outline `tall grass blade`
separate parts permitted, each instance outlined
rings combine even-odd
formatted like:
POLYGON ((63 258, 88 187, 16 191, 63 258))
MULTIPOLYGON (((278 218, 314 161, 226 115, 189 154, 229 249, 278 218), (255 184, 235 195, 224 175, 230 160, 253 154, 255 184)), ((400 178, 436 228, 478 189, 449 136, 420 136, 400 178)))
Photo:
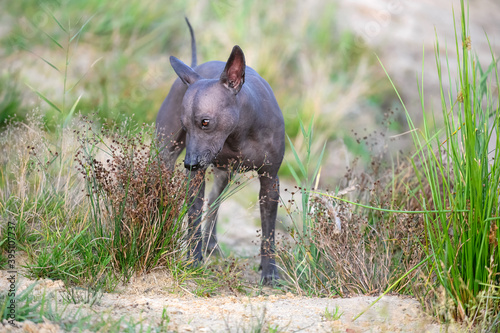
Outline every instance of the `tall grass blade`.
MULTIPOLYGON (((403 103, 417 153, 411 158, 420 186, 422 206, 428 211, 424 213, 428 243, 427 251, 432 257, 431 271, 435 271, 439 282, 445 289, 447 296, 454 301, 454 319, 476 318, 484 287, 499 280, 499 261, 497 241, 492 236, 492 230, 497 230, 500 224, 496 218, 499 214, 498 201, 500 170, 498 137, 492 153, 488 151, 488 147, 495 134, 500 134, 498 109, 492 105, 491 90, 489 82, 494 72, 497 76, 497 61, 494 57, 487 69, 483 70, 478 60, 470 55, 471 45, 468 24, 468 8, 461 0, 460 28, 461 38, 455 23, 455 47, 458 55, 457 62, 459 77, 457 81, 456 101, 452 99, 452 93, 444 93, 441 61, 438 55, 439 41, 436 42, 436 64, 440 87, 445 139, 438 139, 439 131, 434 131, 427 122, 426 108, 424 102, 424 91, 420 90, 423 118, 423 129, 419 131, 412 121, 406 108, 403 103), (449 98, 449 108, 446 102, 445 97, 449 98), (493 152, 494 158, 489 157, 493 152)), ((446 59, 448 73, 452 72, 447 57, 446 59)), ((499 310, 487 309, 488 314, 491 310, 496 315, 499 310)), ((449 76, 450 88, 452 80, 449 76)))
MULTIPOLYGON (((287 136, 288 140, 289 140, 290 146, 291 149, 298 166, 299 170, 301 173, 303 178, 307 179, 308 175, 303 163, 290 138, 290 137, 287 136)), ((296 172, 290 164, 288 164, 288 166, 291 172, 298 184, 300 184, 302 178, 298 176, 296 172)))
MULTIPOLYGON (((43 33, 56 45, 61 49, 65 49, 64 48, 56 39, 46 32, 42 30, 43 33)), ((44 60, 43 57, 42 60, 44 60)), ((50 62, 49 65, 51 65, 50 62)))
POLYGON ((42 99, 54 109, 59 112, 62 113, 61 109, 58 107, 51 101, 40 92, 34 88, 29 85, 30 84, 24 83, 34 92, 42 99))
POLYGON ((95 14, 85 21, 85 22, 75 34, 70 38, 69 42, 72 42, 75 38, 79 36, 82 31, 86 26, 94 17, 97 14, 95 14))
POLYGON ((47 14, 51 16, 51 17, 61 29, 63 31, 66 33, 67 33, 67 30, 59 21, 54 15, 53 13, 48 6, 42 4, 42 7, 47 14))
POLYGON ((66 127, 71 120, 78 104, 82 96, 83 95, 80 95, 71 108, 68 114, 65 118, 63 125, 63 127, 66 127))

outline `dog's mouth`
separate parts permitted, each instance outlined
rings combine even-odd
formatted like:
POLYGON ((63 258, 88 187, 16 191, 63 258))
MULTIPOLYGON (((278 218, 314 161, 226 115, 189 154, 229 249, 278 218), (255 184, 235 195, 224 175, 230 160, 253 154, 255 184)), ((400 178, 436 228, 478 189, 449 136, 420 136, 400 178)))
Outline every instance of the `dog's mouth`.
POLYGON ((193 159, 189 159, 191 163, 185 163, 185 168, 192 171, 200 170, 204 170, 206 169, 213 163, 221 149, 216 153, 212 153, 212 151, 208 150, 204 151, 204 152, 196 156, 195 160, 197 161, 193 163, 193 159))
POLYGON ((214 154, 212 151, 208 150, 203 154, 201 159, 200 160, 200 164, 204 166, 204 168, 206 168, 213 163, 214 163, 222 149, 222 147, 221 146, 214 154))
POLYGON ((199 163, 201 168, 205 169, 212 163, 215 158, 215 156, 213 156, 209 150, 208 150, 204 152, 200 159, 200 163, 199 163))

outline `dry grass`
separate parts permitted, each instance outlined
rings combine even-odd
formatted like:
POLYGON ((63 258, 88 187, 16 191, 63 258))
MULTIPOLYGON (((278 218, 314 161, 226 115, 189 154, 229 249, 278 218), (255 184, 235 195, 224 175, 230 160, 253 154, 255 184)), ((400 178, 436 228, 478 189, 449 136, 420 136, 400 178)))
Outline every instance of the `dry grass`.
MULTIPOLYGON (((296 289, 302 293, 314 294, 369 295, 383 293, 390 286, 424 259, 425 229, 424 222, 421 214, 400 213, 399 211, 417 211, 421 208, 413 190, 419 187, 412 168, 406 157, 398 156, 404 162, 393 162, 392 168, 389 161, 387 132, 380 131, 357 137, 357 143, 366 147, 370 151, 371 161, 366 168, 357 168, 355 160, 350 166, 340 184, 342 190, 311 195, 309 204, 310 208, 308 215, 303 217, 311 222, 308 236, 299 231, 300 227, 294 226, 291 231, 294 243, 281 249, 282 264, 287 275, 296 289), (297 248, 303 248, 305 255, 297 260, 297 248), (363 207, 353 203, 362 203, 363 207)), ((417 269, 398 282, 394 291, 404 293, 413 293, 411 282, 423 271, 417 269)), ((386 125, 390 125, 390 112, 385 119, 386 125)))
POLYGON ((118 280, 128 280, 132 274, 146 272, 161 265, 174 270, 183 268, 182 260, 186 245, 184 219, 188 206, 186 198, 188 182, 183 171, 168 171, 159 158, 159 150, 151 139, 154 133, 154 127, 135 128, 125 121, 120 127, 104 128, 98 127, 86 118, 76 117, 67 126, 58 128, 54 134, 46 130, 39 114, 35 112, 26 122, 11 122, 1 133, 0 179, 2 184, 0 192, 1 246, 4 254, 6 249, 6 233, 7 221, 15 225, 15 237, 17 249, 26 252, 28 259, 26 268, 29 275, 38 278, 61 279, 70 284, 87 284, 111 290, 115 287, 118 280))
MULTIPOLYGON (((189 180, 181 169, 168 170, 161 158, 160 150, 153 139, 155 127, 143 125, 142 128, 129 131, 119 127, 111 129, 92 130, 79 133, 80 148, 76 155, 80 171, 84 177, 94 225, 98 233, 111 238, 110 248, 113 266, 120 271, 133 271, 141 273, 147 272, 154 267, 166 265, 174 258, 179 258, 185 249, 184 238, 185 226, 183 222, 188 208, 188 187, 200 185, 200 179, 189 180)), ((88 128, 92 129, 92 122, 88 120, 88 128)))

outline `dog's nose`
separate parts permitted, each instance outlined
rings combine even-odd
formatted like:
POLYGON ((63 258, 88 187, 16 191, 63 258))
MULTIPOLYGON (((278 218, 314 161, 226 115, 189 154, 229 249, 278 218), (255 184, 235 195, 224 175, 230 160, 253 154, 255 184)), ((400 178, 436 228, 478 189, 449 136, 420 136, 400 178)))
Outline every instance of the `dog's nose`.
POLYGON ((193 164, 191 164, 185 161, 184 164, 185 168, 191 171, 195 171, 199 169, 200 168, 200 164, 199 163, 193 164))
POLYGON ((198 157, 191 154, 186 154, 184 161, 184 165, 186 169, 193 171, 198 170, 200 167, 200 165, 198 157))

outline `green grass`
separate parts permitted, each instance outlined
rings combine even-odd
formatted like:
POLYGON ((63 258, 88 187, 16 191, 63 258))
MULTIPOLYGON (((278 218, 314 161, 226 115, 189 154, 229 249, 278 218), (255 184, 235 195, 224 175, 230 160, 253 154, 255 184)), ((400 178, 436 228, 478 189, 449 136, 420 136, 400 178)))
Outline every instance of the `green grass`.
MULTIPOLYGON (((155 145, 153 126, 137 130, 120 127, 113 130, 99 132, 95 131, 81 132, 79 139, 81 147, 77 153, 78 167, 85 181, 85 187, 90 205, 90 216, 92 232, 100 239, 109 239, 104 246, 111 254, 111 264, 128 279, 133 272, 146 272, 158 265, 163 265, 172 258, 182 257, 181 245, 184 235, 183 220, 188 208, 187 196, 188 180, 180 170, 168 171, 161 161, 159 148, 155 145)), ((93 126, 90 120, 85 126, 93 126)))
MULTIPOLYGON (((188 208, 187 195, 188 180, 182 170, 168 171, 159 161, 159 152, 153 139, 154 127, 140 126, 126 119, 118 126, 98 127, 87 118, 76 117, 64 128, 54 133, 45 129, 39 116, 31 116, 25 123, 13 122, 0 134, 0 139, 14 156, 1 166, 5 184, 0 193, 0 213, 3 221, 15 224, 14 236, 17 254, 24 252, 27 256, 24 269, 29 278, 62 280, 67 287, 110 292, 120 283, 128 281, 132 275, 146 273, 157 267, 163 267, 178 280, 179 285, 189 284, 188 289, 200 296, 211 295, 224 289, 232 293, 245 293, 244 287, 240 280, 240 264, 229 259, 222 262, 215 261, 199 267, 190 267, 185 259, 188 241, 185 236, 184 218, 188 208)), ((231 181, 234 186, 227 190, 215 204, 219 204, 241 188, 247 180, 238 176, 231 181)), ((1 235, 2 256, 6 260, 7 242, 6 222, 1 235)))
MULTIPOLYGON (((290 172, 298 184, 297 193, 300 193, 300 202, 296 204, 298 207, 296 215, 291 212, 290 208, 286 209, 292 220, 293 227, 290 230, 291 235, 297 242, 290 250, 290 252, 282 251, 280 257, 285 268, 285 274, 293 280, 295 284, 301 285, 303 289, 307 290, 318 282, 316 273, 319 263, 321 254, 317 249, 314 237, 315 221, 311 213, 313 207, 310 192, 313 190, 314 184, 319 176, 320 168, 326 145, 324 145, 319 156, 315 156, 312 150, 313 140, 313 121, 311 120, 307 129, 301 121, 300 127, 305 143, 305 151, 297 151, 289 137, 288 139, 295 159, 294 163, 287 162, 290 172), (296 169, 293 165, 297 165, 296 169)), ((286 208, 292 206, 283 203, 286 208)))
POLYGON ((335 321, 340 319, 344 312, 339 309, 341 308, 337 305, 334 309, 330 311, 328 308, 325 308, 324 317, 327 321, 335 321))
MULTIPOLYGON (((429 281, 435 277, 444 290, 447 298, 451 299, 453 306, 442 313, 433 302, 427 305, 445 320, 455 319, 473 324, 490 325, 499 315, 500 252, 497 244, 500 238, 498 196, 500 176, 499 106, 498 101, 499 90, 498 61, 493 54, 490 66, 483 67, 477 58, 473 56, 468 23, 468 4, 461 0, 459 29, 456 33, 456 44, 458 77, 453 85, 453 77, 443 77, 443 68, 449 73, 453 65, 447 59, 444 65, 436 52, 437 75, 441 84, 442 112, 444 127, 440 130, 433 130, 433 124, 427 120, 429 113, 424 106, 424 90, 420 89, 424 121, 423 128, 416 128, 407 112, 416 151, 412 159, 419 186, 418 199, 424 209, 438 212, 424 214, 426 233, 425 249, 432 258, 429 270, 429 281), (442 80, 448 80, 454 91, 445 91, 442 80)), ((439 41, 435 48, 439 51, 439 41)))
MULTIPOLYGON (((346 296, 351 295, 380 293, 388 289, 405 294, 412 294, 411 283, 421 272, 419 262, 425 258, 422 248, 425 232, 422 220, 416 215, 425 211, 415 209, 415 204, 411 199, 414 193, 405 186, 418 185, 415 181, 409 181, 407 176, 410 165, 404 163, 387 168, 386 162, 380 153, 378 145, 385 145, 383 141, 384 135, 379 133, 380 137, 369 134, 365 142, 359 141, 359 145, 364 144, 370 148, 371 160, 370 167, 356 172, 354 167, 347 171, 345 177, 333 192, 320 191, 313 188, 318 183, 321 172, 320 164, 310 165, 311 161, 321 162, 322 154, 313 158, 309 150, 299 154, 292 145, 292 149, 299 170, 290 172, 299 180, 299 187, 293 190, 291 202, 283 203, 292 220, 292 226, 289 231, 293 241, 281 249, 279 257, 290 287, 301 293, 312 295, 346 296)), ((303 131, 306 143, 313 141, 312 132, 313 126, 309 126, 308 130, 303 131)))

